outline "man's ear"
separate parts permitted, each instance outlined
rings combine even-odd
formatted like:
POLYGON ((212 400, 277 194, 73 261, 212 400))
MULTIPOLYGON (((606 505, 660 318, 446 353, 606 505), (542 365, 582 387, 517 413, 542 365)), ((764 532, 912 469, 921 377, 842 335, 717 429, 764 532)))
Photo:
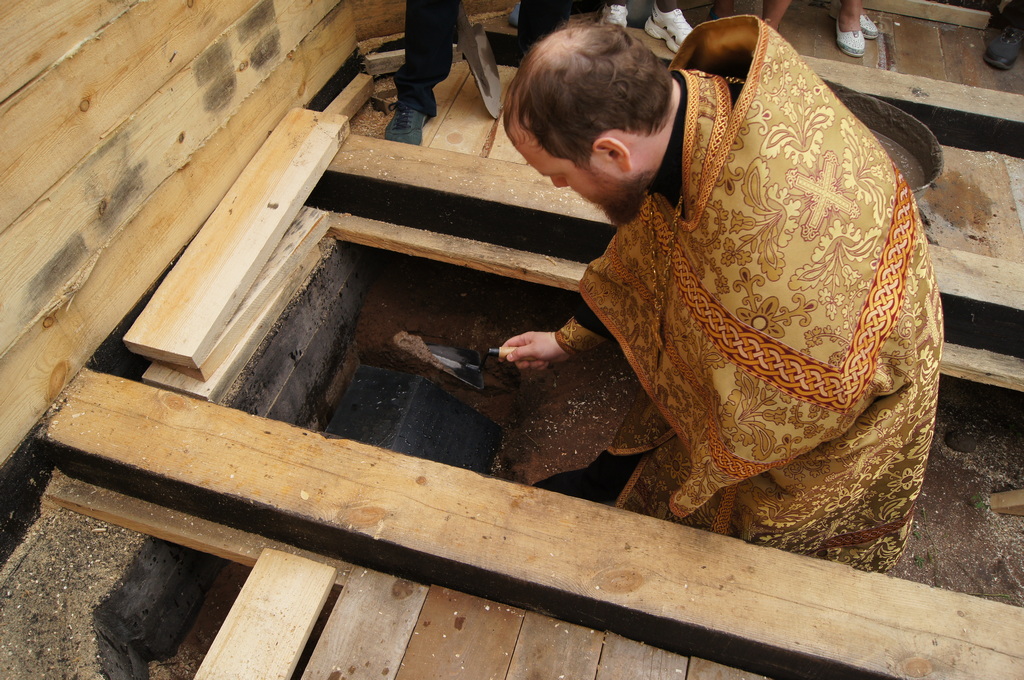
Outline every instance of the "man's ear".
POLYGON ((591 166, 596 165, 608 171, 614 169, 623 174, 630 174, 633 169, 633 160, 630 148, 624 141, 614 134, 608 133, 600 136, 593 142, 592 151, 591 166))

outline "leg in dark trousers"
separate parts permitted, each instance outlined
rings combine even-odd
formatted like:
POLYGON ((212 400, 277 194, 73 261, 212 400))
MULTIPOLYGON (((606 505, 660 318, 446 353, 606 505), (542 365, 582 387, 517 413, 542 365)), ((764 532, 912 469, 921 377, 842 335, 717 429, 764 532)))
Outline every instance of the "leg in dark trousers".
POLYGON ((601 503, 613 502, 617 498, 631 477, 643 454, 619 456, 604 451, 587 468, 560 473, 537 482, 534 486, 563 494, 601 503))
POLYGON ((436 116, 436 103, 432 89, 449 75, 452 63, 452 51, 458 14, 459 0, 409 0, 406 4, 405 32, 406 60, 394 77, 399 102, 429 117, 436 116))

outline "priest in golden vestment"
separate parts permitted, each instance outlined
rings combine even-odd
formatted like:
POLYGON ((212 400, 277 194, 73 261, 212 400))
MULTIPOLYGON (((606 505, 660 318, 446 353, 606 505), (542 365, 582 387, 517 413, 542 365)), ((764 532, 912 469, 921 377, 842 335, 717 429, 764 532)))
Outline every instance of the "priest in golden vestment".
POLYGON ((508 359, 521 368, 545 368, 611 338, 617 341, 644 388, 610 446, 588 469, 557 475, 541 486, 756 543, 880 572, 895 566, 905 545, 933 434, 942 338, 940 301, 912 191, 869 129, 854 117, 779 35, 754 17, 734 17, 699 25, 684 42, 669 69, 617 27, 579 22, 552 34, 527 56, 509 90, 504 121, 511 140, 535 170, 602 207, 618 229, 604 254, 589 265, 580 285, 585 306, 558 332, 527 332, 505 342, 515 349, 508 359))

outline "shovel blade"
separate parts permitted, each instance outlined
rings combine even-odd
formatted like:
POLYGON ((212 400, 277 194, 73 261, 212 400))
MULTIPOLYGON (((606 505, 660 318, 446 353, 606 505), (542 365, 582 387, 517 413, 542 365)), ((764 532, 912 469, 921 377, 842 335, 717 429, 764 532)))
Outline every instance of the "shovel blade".
POLYGON ((439 360, 445 371, 477 389, 483 389, 484 383, 481 367, 481 358, 479 353, 473 350, 446 346, 429 343, 424 343, 433 356, 439 360))

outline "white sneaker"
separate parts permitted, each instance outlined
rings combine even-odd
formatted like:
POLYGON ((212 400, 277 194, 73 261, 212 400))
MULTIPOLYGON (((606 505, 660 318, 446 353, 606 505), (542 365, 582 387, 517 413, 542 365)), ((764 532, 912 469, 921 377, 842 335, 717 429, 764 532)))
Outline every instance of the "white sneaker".
POLYGON ((602 11, 602 21, 605 23, 615 24, 623 27, 627 27, 627 6, 619 4, 614 4, 610 5, 605 5, 602 11))
POLYGON ((665 40, 668 47, 672 52, 678 51, 680 45, 687 35, 693 30, 683 15, 682 11, 678 9, 666 13, 659 11, 656 5, 652 9, 652 16, 646 21, 645 31, 653 37, 665 40))
POLYGON ((869 40, 873 40, 877 38, 879 34, 878 28, 868 16, 861 14, 860 17, 860 25, 861 31, 864 35, 865 39, 869 40))
POLYGON ((837 45, 842 52, 850 56, 859 58, 864 56, 865 50, 865 35, 859 30, 844 32, 839 28, 839 24, 837 19, 836 28, 836 37, 837 45))

